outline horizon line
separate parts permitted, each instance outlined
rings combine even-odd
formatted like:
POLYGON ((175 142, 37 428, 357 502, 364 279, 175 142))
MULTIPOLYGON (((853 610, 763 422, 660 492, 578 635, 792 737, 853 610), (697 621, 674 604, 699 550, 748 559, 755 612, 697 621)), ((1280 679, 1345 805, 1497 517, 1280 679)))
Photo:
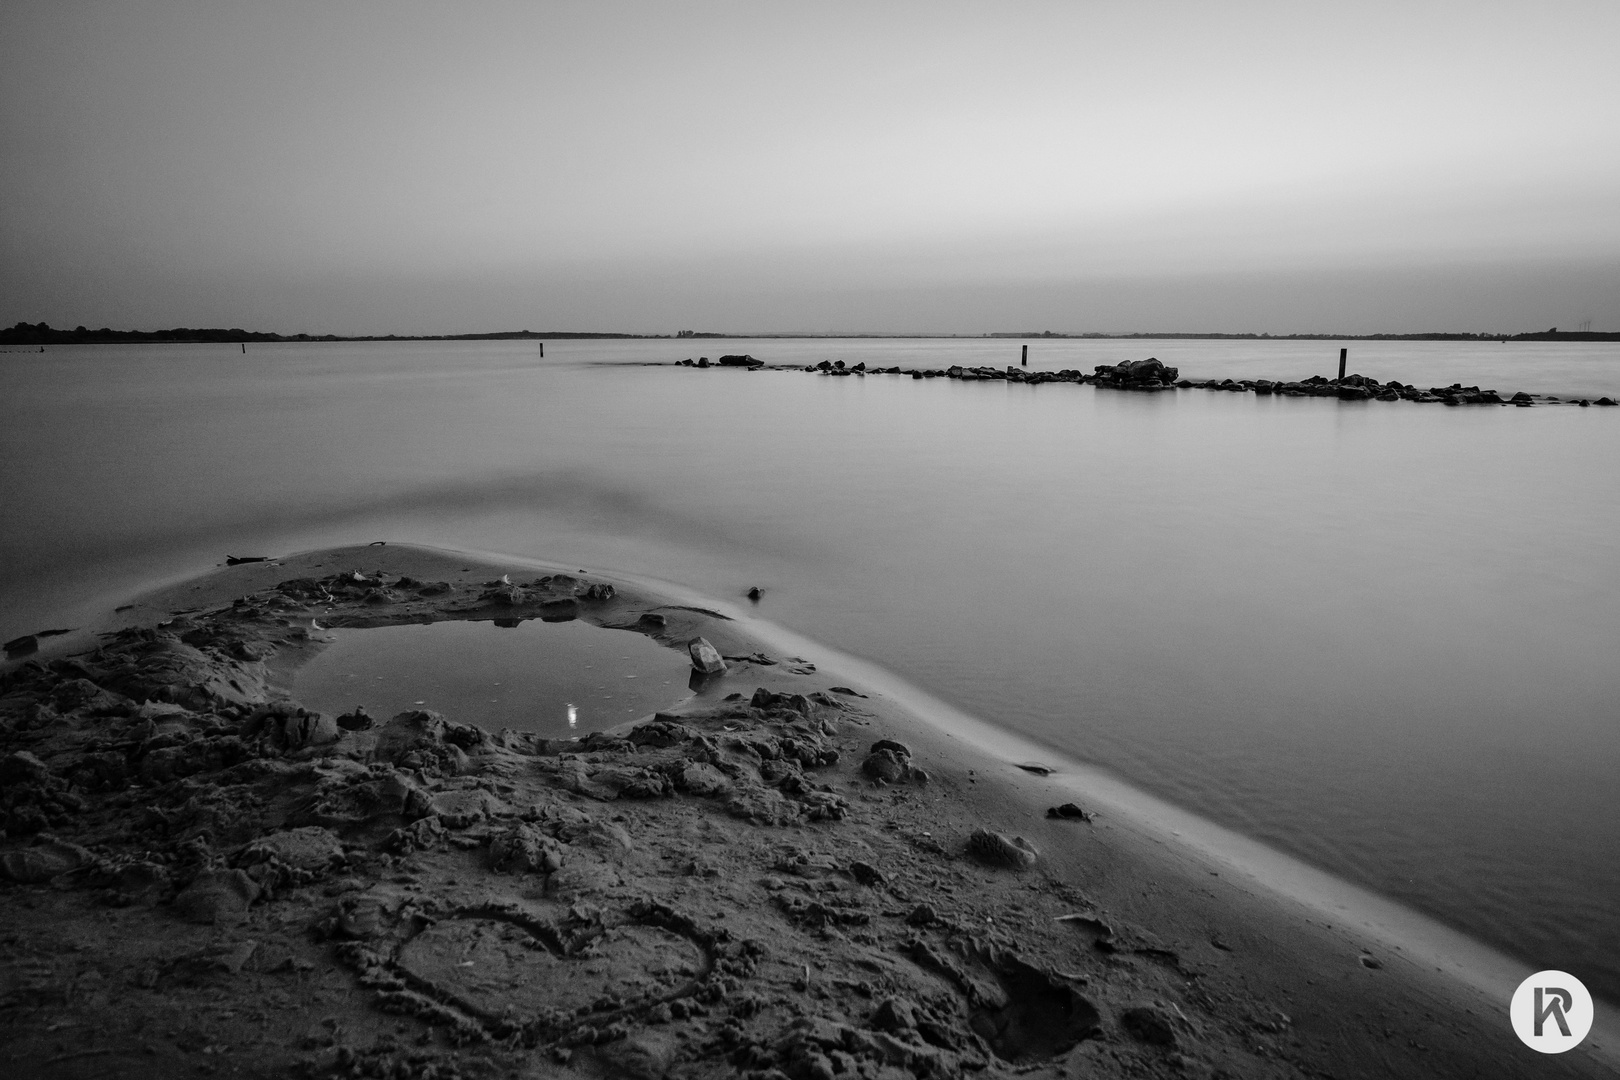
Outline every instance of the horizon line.
POLYGON ((1540 331, 1509 333, 1462 331, 1382 332, 1351 334, 1312 331, 1291 333, 1199 331, 986 331, 975 333, 920 331, 830 331, 784 330, 749 332, 683 330, 671 333, 641 333, 618 331, 538 331, 526 330, 428 334, 371 333, 359 334, 284 333, 227 328, 179 327, 160 330, 118 330, 80 326, 70 330, 22 321, 0 330, 0 344, 15 345, 150 343, 289 343, 363 341, 638 339, 683 341, 773 339, 959 339, 1127 340, 1136 339, 1344 340, 1607 341, 1620 340, 1620 332, 1583 330, 1561 331, 1556 327, 1540 331))

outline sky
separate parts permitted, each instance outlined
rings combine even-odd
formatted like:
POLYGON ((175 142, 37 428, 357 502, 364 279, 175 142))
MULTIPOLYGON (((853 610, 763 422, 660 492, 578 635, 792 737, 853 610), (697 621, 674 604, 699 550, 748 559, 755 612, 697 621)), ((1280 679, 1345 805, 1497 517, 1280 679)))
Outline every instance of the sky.
POLYGON ((452 333, 496 330, 1006 332, 1410 332, 1620 328, 1620 3, 1243 2, 888 3, 316 2, 0 0, 0 321, 137 328, 216 326, 308 333, 452 333))

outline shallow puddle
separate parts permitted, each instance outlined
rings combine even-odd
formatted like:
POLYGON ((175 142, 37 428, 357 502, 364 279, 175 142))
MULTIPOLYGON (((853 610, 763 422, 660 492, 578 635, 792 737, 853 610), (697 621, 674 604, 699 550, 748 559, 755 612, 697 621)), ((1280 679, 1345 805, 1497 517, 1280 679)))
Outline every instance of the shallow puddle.
POLYGON ((308 708, 340 716, 360 705, 379 722, 408 709, 431 709, 455 721, 475 723, 489 731, 511 728, 555 738, 601 730, 672 705, 688 696, 689 663, 685 655, 634 632, 604 629, 579 620, 556 623, 529 620, 508 628, 486 621, 458 621, 330 631, 335 640, 295 674, 292 694, 308 708))

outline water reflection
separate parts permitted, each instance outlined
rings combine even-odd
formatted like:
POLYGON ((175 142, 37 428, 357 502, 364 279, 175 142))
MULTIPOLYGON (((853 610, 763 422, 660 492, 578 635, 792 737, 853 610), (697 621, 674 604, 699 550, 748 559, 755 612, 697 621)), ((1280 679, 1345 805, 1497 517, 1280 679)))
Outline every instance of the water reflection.
POLYGON ((444 621, 432 624, 327 631, 332 643, 296 674, 292 693, 307 706, 323 712, 341 713, 361 703, 372 716, 388 717, 423 704, 455 720, 472 721, 492 731, 506 727, 557 737, 600 730, 667 708, 685 697, 682 677, 688 666, 684 655, 638 633, 604 629, 582 621, 556 622, 528 620, 498 628, 495 622, 444 621))

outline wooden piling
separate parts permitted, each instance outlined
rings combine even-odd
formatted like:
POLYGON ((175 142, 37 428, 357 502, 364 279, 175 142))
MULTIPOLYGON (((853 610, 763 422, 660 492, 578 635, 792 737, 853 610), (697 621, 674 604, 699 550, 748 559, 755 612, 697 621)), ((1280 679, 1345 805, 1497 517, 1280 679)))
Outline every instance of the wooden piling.
POLYGON ((1028 359, 1028 347, 1026 343, 1022 348, 1021 364, 1027 367, 1028 359))
POLYGON ((1348 348, 1341 348, 1339 360, 1338 379, 1343 380, 1346 374, 1347 352, 1348 348))
POLYGON ((544 358, 544 343, 540 341, 539 346, 539 354, 540 358, 544 358))

